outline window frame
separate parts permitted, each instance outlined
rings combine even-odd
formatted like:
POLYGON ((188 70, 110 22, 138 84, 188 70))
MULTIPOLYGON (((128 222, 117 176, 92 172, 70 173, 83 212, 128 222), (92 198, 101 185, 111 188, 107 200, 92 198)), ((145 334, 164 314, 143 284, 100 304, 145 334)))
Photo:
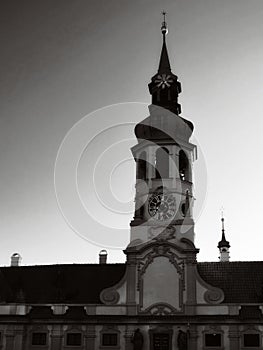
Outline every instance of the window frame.
POLYGON ((48 332, 43 330, 44 331, 38 330, 32 330, 30 340, 31 340, 30 345, 33 347, 48 347, 48 332), (45 334, 45 344, 33 344, 33 338, 34 334, 45 334))
POLYGON ((203 335, 203 347, 205 350, 222 349, 225 347, 223 346, 224 340, 223 333, 224 332, 216 330, 218 331, 205 331, 203 335), (221 342, 220 346, 216 346, 206 345, 206 335, 220 335, 220 338, 221 342))
POLYGON ((260 331, 256 330, 245 330, 247 331, 243 331, 241 335, 241 348, 245 350, 246 349, 260 349, 262 345, 261 335, 262 337, 262 335, 260 331), (259 344, 258 346, 254 346, 248 345, 250 346, 245 346, 244 336, 246 335, 258 335, 259 340, 259 344))
POLYGON ((113 327, 114 328, 109 328, 103 327, 103 328, 100 332, 100 349, 109 349, 107 350, 115 349, 120 349, 120 332, 117 328, 113 327), (103 335, 106 334, 116 334, 117 340, 117 341, 116 345, 103 345, 103 335))
POLYGON ((83 333, 79 330, 69 330, 65 332, 64 339, 64 345, 67 348, 75 347, 73 348, 79 348, 83 347, 83 333), (68 342, 68 335, 71 334, 69 335, 74 334, 80 334, 80 345, 69 345, 68 342))

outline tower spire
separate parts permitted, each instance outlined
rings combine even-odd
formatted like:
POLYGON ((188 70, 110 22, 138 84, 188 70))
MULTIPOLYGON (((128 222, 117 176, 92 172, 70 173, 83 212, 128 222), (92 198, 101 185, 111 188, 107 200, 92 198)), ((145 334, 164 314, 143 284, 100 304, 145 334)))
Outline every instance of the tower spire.
POLYGON ((178 96, 181 91, 181 85, 176 75, 172 73, 167 49, 166 44, 166 37, 168 30, 166 20, 166 12, 162 11, 163 19, 161 30, 163 38, 162 48, 160 58, 158 72, 153 76, 149 85, 149 90, 152 97, 152 104, 157 105, 169 110, 177 115, 181 114, 181 107, 178 101, 178 96))
POLYGON ((222 208, 221 216, 222 230, 222 234, 221 241, 218 242, 218 246, 220 254, 220 258, 219 256, 220 261, 229 261, 229 251, 230 245, 228 241, 226 240, 225 235, 224 218, 223 210, 222 208))
POLYGON ((162 13, 164 18, 162 23, 161 30, 163 37, 163 44, 160 59, 158 73, 161 74, 169 74, 171 73, 171 69, 169 60, 168 53, 166 45, 166 40, 165 40, 167 33, 168 35, 168 30, 166 20, 166 12, 163 11, 162 13))

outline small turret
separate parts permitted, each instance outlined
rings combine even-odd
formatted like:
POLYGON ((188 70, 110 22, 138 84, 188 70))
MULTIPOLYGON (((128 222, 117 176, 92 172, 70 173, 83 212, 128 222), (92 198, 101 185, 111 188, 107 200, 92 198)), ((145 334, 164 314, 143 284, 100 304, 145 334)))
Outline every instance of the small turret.
POLYGON ((230 244, 229 243, 226 239, 225 237, 224 220, 223 214, 221 219, 222 225, 222 236, 221 241, 218 242, 218 246, 220 254, 219 258, 221 262, 228 262, 230 258, 229 253, 230 244))

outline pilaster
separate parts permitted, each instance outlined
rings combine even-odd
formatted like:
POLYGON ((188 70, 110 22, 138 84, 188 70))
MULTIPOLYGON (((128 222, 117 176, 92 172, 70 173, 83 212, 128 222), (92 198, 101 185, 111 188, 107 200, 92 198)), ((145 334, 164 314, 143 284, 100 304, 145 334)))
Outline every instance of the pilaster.
POLYGON ((15 350, 14 347, 14 341, 15 335, 14 328, 8 328, 5 333, 5 339, 6 343, 5 350, 15 350))
POLYGON ((60 325, 54 325, 54 326, 51 332, 51 350, 61 350, 62 347, 63 335, 60 325))
POLYGON ((87 331, 87 332, 84 337, 85 339, 85 349, 91 350, 95 350, 95 340, 96 336, 95 325, 89 325, 87 331))
POLYGON ((125 341, 125 350, 133 350, 132 338, 133 336, 133 331, 129 325, 127 325, 125 331, 124 335, 125 341))
POLYGON ((188 350, 198 350, 197 347, 198 332, 197 329, 196 325, 189 325, 188 342, 189 340, 188 350))
POLYGON ((228 335, 229 339, 229 346, 231 350, 239 350, 239 341, 240 343, 239 336, 239 330, 237 325, 230 325, 229 327, 229 331, 228 335))
POLYGON ((16 326, 15 329, 14 345, 14 349, 17 350, 22 350, 23 348, 24 329, 24 326, 22 325, 18 325, 20 326, 16 326))

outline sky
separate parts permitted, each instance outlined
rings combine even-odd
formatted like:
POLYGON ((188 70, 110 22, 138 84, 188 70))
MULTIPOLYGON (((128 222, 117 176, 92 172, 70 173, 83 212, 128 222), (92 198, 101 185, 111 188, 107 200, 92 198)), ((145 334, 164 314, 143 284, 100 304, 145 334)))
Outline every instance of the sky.
POLYGON ((224 207, 226 237, 230 242, 230 260, 262 260, 263 229, 262 223, 263 166, 261 160, 263 145, 262 133, 263 51, 263 0, 137 0, 133 1, 47 0, 7 0, 1 2, 0 21, 0 43, 2 48, 0 58, 0 158, 1 166, 0 265, 9 265, 11 255, 16 252, 21 253, 23 265, 69 263, 97 263, 100 249, 108 249, 108 262, 125 262, 124 250, 129 241, 129 224, 132 218, 135 176, 134 164, 130 149, 136 142, 133 131, 134 125, 148 116, 148 106, 151 102, 147 84, 157 71, 162 42, 161 33, 162 9, 167 12, 168 33, 167 44, 172 70, 178 77, 183 90, 179 98, 182 108, 182 116, 192 121, 195 126, 192 142, 197 144, 199 157, 194 166, 195 178, 195 244, 200 250, 198 261, 218 261, 217 245, 221 235, 221 208, 224 207))

